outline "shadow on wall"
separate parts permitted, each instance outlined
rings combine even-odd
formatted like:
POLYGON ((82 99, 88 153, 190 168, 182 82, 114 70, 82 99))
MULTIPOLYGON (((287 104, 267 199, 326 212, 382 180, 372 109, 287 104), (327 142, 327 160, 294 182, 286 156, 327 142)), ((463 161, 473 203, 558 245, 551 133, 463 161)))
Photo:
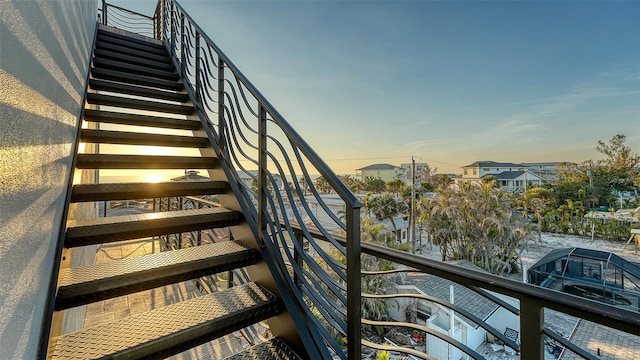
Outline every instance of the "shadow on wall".
POLYGON ((0 262, 2 269, 0 276, 0 346, 3 358, 36 359, 47 300, 47 295, 70 170, 77 123, 82 106, 82 102, 97 16, 97 1, 1 1, 0 6, 0 119, 1 128, 0 151, 0 262))

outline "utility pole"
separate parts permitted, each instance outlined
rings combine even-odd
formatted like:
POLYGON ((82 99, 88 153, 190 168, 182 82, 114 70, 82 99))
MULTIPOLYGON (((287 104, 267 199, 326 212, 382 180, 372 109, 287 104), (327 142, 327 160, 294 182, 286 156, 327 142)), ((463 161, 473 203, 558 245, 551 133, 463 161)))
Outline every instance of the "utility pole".
POLYGON ((410 214, 410 220, 409 235, 411 242, 412 253, 416 254, 415 253, 416 248, 415 247, 415 161, 413 155, 412 157, 411 180, 411 191, 410 214))

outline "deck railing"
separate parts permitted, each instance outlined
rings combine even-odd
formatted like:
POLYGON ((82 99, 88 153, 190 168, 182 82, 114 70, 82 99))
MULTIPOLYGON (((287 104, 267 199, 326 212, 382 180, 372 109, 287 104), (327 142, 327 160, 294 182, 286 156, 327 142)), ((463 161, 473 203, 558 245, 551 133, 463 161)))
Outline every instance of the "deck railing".
POLYGON ((253 231, 280 292, 286 295, 283 299, 295 323, 299 325, 298 332, 308 353, 322 358, 341 357, 360 358, 360 302, 359 201, 315 152, 183 9, 175 0, 163 0, 157 8, 156 21, 160 37, 167 45, 199 116, 207 124, 206 130, 246 219, 253 231), (331 245, 323 248, 312 240, 308 228, 320 228, 331 245), (344 245, 332 240, 336 231, 346 234, 347 241, 344 245), (307 242, 296 236, 291 224, 298 224, 307 242), (337 194, 330 204, 320 194, 328 192, 337 194), (305 251, 308 241, 314 250, 315 258, 305 251), (346 352, 341 341, 345 338, 349 339, 346 352), (337 259, 346 259, 346 266, 337 259))

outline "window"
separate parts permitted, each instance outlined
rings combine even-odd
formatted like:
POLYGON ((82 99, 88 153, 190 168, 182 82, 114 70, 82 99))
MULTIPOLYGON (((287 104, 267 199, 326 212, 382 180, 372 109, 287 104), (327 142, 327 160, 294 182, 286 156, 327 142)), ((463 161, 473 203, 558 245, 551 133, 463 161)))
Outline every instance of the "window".
POLYGON ((475 167, 473 170, 473 175, 477 175, 477 170, 475 167))
POLYGON ((483 171, 488 172, 491 170, 488 168, 483 168, 483 171))

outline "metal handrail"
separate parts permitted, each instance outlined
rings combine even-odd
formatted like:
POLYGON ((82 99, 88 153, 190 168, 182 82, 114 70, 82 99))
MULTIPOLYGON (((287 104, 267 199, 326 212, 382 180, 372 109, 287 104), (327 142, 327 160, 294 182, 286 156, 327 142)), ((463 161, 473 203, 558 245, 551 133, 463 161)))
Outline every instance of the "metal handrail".
POLYGON ((155 25, 155 16, 151 16, 147 15, 109 3, 105 0, 102 0, 102 6, 100 10, 101 14, 101 22, 102 24, 151 37, 155 37, 156 32, 155 25))
POLYGON ((283 294, 293 320, 300 326, 300 337, 309 354, 323 359, 337 354, 340 358, 360 358, 360 235, 359 212, 362 205, 354 195, 319 156, 195 22, 175 0, 160 0, 156 12, 156 36, 166 44, 215 151, 247 221, 252 230, 276 283, 283 294), (317 259, 304 251, 304 242, 313 240, 304 223, 309 222, 329 239, 336 230, 343 232, 348 240, 343 246, 333 241, 335 250, 347 259, 346 271, 329 252, 314 246, 317 259), (341 204, 344 218, 322 198, 311 177, 311 173, 318 173, 337 195, 341 204), (303 224, 303 237, 297 237, 291 227, 280 227, 282 222, 303 224), (346 354, 336 339, 336 334, 348 339, 346 354), (316 208, 306 197, 307 188, 316 208), (316 317, 314 310, 323 314, 321 318, 316 317), (294 251, 288 251, 290 243, 294 251), (342 308, 347 309, 345 317, 342 308))
MULTIPOLYGON (((573 352, 587 359, 597 359, 598 357, 579 347, 552 330, 544 326, 544 314, 542 309, 550 309, 609 327, 636 336, 640 336, 640 313, 635 312, 587 299, 498 276, 426 258, 420 256, 370 243, 362 242, 362 253, 387 260, 406 268, 390 271, 366 272, 367 275, 381 275, 405 272, 414 272, 434 275, 464 286, 494 302, 497 300, 493 295, 479 290, 483 289, 517 299, 520 303, 520 308, 516 309, 504 303, 497 303, 500 307, 520 317, 521 328, 521 353, 532 359, 544 359, 543 345, 545 337, 549 337, 573 352)), ((452 310, 459 311, 458 307, 443 300, 433 299, 428 296, 412 294, 372 295, 362 293, 363 297, 395 298, 408 297, 416 297, 435 302, 452 310)), ((494 333, 486 324, 481 324, 473 317, 461 312, 489 332, 494 333)), ((367 342, 367 346, 382 350, 387 349, 384 345, 367 342)), ((319 240, 324 240, 322 233, 314 231, 313 235, 319 240)), ((380 326, 392 326, 389 322, 375 322, 380 326)), ((514 349, 519 347, 500 339, 514 349)), ((416 328, 412 324, 402 323, 409 328, 416 328)), ((336 237, 337 241, 344 242, 344 238, 336 237)), ((398 352, 406 349, 393 348, 398 352)), ((405 351, 415 356, 415 352, 405 351)))

